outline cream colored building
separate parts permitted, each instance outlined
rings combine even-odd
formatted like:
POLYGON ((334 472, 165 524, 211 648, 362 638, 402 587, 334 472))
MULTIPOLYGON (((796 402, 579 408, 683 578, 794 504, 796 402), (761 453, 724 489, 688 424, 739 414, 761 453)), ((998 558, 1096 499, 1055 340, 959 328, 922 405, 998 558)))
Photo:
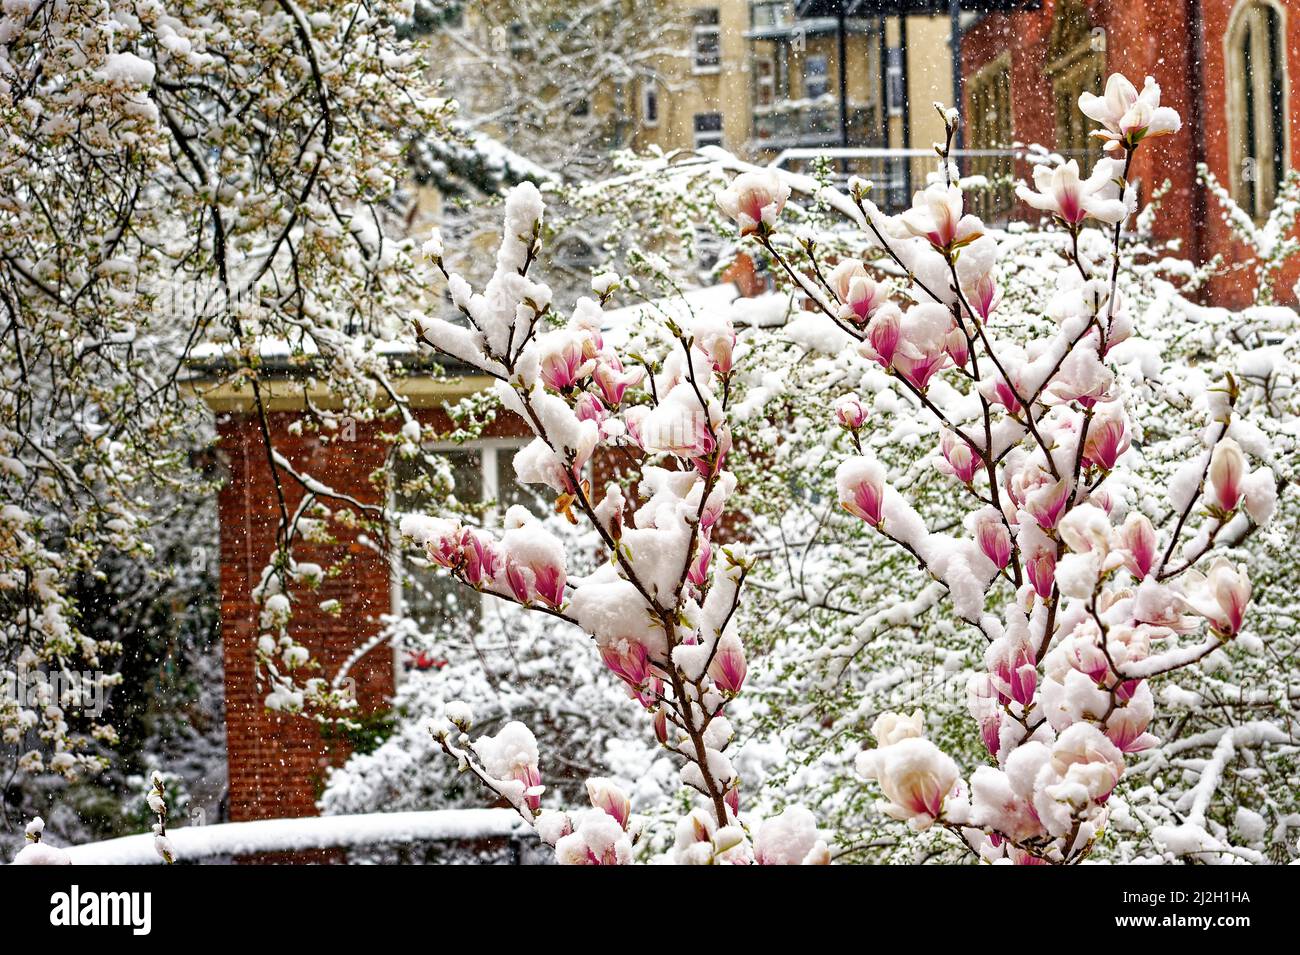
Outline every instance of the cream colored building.
MULTIPOLYGON (((842 38, 837 17, 802 15, 795 0, 670 0, 683 24, 688 42, 685 55, 662 59, 657 76, 639 80, 631 145, 637 148, 690 149, 714 143, 752 161, 771 161, 789 149, 929 147, 943 136, 943 123, 931 104, 953 99, 948 17, 906 17, 906 57, 900 47, 904 32, 897 17, 848 17, 842 38), (847 65, 841 86, 841 58, 847 65)), ((886 160, 853 159, 845 166, 895 188, 897 198, 921 180, 932 159, 886 160)), ((802 160, 786 157, 785 164, 798 167, 802 160)))
MULTIPOLYGON (((631 62, 625 71, 613 70, 601 77, 589 100, 590 120, 581 136, 591 142, 563 142, 579 134, 569 124, 557 123, 552 141, 579 152, 615 148, 686 150, 717 144, 747 160, 771 163, 788 150, 915 148, 926 150, 944 135, 941 120, 931 104, 953 98, 948 17, 909 16, 904 30, 899 17, 849 16, 842 23, 836 16, 816 15, 806 3, 789 0, 660 0, 638 8, 638 16, 669 18, 640 25, 648 41, 674 50, 631 62), (653 36, 660 23, 668 40, 653 36)), ((843 161, 840 168, 872 178, 896 202, 903 201, 933 163, 932 158, 859 158, 843 161)), ((499 33, 509 46, 520 24, 506 23, 508 6, 467 6, 457 29, 487 48, 499 33)), ((491 100, 490 72, 475 64, 470 71, 484 77, 470 81, 475 93, 491 100)), ((510 147, 526 151, 506 127, 493 124, 484 129, 510 147)), ((457 61, 457 43, 444 40, 435 60, 444 64, 457 61)), ((808 158, 795 155, 780 160, 792 169, 806 166, 808 158)))

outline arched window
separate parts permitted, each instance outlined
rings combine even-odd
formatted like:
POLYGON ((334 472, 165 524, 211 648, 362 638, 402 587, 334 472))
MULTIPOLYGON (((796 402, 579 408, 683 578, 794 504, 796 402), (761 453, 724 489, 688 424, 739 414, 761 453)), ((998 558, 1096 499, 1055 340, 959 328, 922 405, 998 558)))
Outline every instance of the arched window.
POLYGON ((1231 169, 1234 197, 1239 205, 1257 219, 1266 216, 1271 209, 1287 166, 1286 102, 1287 84, 1285 65, 1285 26, 1281 9, 1267 0, 1247 0, 1236 8, 1226 38, 1226 55, 1231 169))

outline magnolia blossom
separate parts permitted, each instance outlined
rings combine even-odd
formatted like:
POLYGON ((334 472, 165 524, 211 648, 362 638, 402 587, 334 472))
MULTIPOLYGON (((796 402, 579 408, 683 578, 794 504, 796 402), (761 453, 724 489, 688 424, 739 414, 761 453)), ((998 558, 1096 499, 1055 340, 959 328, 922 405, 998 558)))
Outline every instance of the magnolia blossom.
POLYGON ((856 394, 848 393, 838 397, 833 404, 834 417, 839 425, 849 431, 859 431, 867 421, 868 413, 866 408, 856 394))
POLYGON ((1139 512, 1130 512, 1118 533, 1118 542, 1125 552, 1124 562, 1129 571, 1139 580, 1145 578, 1154 565, 1157 543, 1155 531, 1149 519, 1139 512))
POLYGON ((1129 439, 1122 413, 1116 409, 1110 413, 1099 415, 1091 422, 1084 446, 1084 459, 1094 467, 1104 471, 1109 471, 1113 469, 1118 458, 1129 446, 1129 439))
POLYGON ((594 808, 604 811, 616 821, 623 830, 627 830, 631 812, 630 800, 626 794, 610 780, 599 777, 594 777, 587 780, 586 789, 590 802, 594 808))
POLYGON ((1212 453, 1208 474, 1212 503, 1226 513, 1236 509, 1244 494, 1243 481, 1245 477, 1247 464, 1245 456, 1239 444, 1231 438, 1225 438, 1217 443, 1212 453))
POLYGON ((860 348, 864 356, 877 362, 886 369, 891 367, 900 343, 901 333, 901 316, 896 308, 887 307, 879 310, 868 326, 866 340, 862 342, 860 348))
POLYGON ((856 764, 858 771, 865 779, 877 781, 887 802, 881 807, 892 818, 910 822, 918 830, 927 828, 943 815, 945 801, 953 792, 958 782, 959 774, 954 761, 926 738, 909 737, 889 745, 860 753, 856 764))
POLYGON ((1058 166, 1036 165, 1032 171, 1036 192, 1022 184, 1017 187, 1016 193, 1019 198, 1034 208, 1052 213, 1068 226, 1076 227, 1085 219, 1089 217, 1108 224, 1118 223, 1127 215, 1127 208, 1118 194, 1118 189, 1114 181, 1115 175, 1109 162, 1104 160, 1098 163, 1093 172, 1086 180, 1081 180, 1077 161, 1071 160, 1058 166))
POLYGON ((739 691, 746 677, 747 669, 743 646, 740 640, 733 635, 727 634, 719 639, 718 644, 708 668, 708 674, 722 692, 734 694, 739 691))
POLYGON ((873 526, 878 526, 883 519, 883 507, 885 488, 885 470, 875 459, 864 457, 848 458, 839 465, 836 476, 840 503, 846 510, 873 526))
POLYGON ((1189 572, 1186 584, 1187 601, 1193 610, 1208 620, 1216 632, 1229 638, 1239 632, 1244 621, 1245 608, 1252 594, 1252 587, 1245 565, 1234 565, 1225 558, 1216 559, 1205 576, 1189 572))
POLYGON ((906 739, 923 737, 924 733, 924 715, 922 710, 916 709, 908 716, 891 712, 886 712, 877 717, 870 729, 870 733, 877 741, 878 746, 889 746, 906 739))
POLYGON ((1007 635, 990 644, 985 653, 985 662, 989 670, 993 686, 998 691, 1001 702, 1013 701, 1027 708, 1032 702, 1036 691, 1038 675, 1034 651, 1027 638, 1027 634, 1022 632, 1014 635, 1007 635))
POLYGON ((1069 477, 1063 477, 1057 481, 1044 484, 1026 494, 1025 508, 1044 530, 1049 530, 1055 527, 1069 502, 1071 483, 1069 477))
POLYGON ((620 639, 600 648, 600 655, 606 666, 633 689, 638 690, 646 684, 649 673, 649 656, 645 646, 633 639, 620 639))
POLYGON ((1117 73, 1108 78, 1103 97, 1085 91, 1079 98, 1079 108, 1088 117, 1102 124, 1103 130, 1095 131, 1093 135, 1105 140, 1105 148, 1114 149, 1124 146, 1131 148, 1147 137, 1173 134, 1181 128, 1181 120, 1175 109, 1160 106, 1161 89, 1152 77, 1148 77, 1140 94, 1128 79, 1117 73))
POLYGON ((548 335, 538 344, 542 349, 540 360, 540 374, 544 384, 557 391, 566 391, 594 370, 596 364, 584 354, 584 341, 578 336, 559 331, 548 335))
POLYGON ((1001 514, 994 507, 986 507, 975 519, 975 535, 977 544, 988 559, 1000 570, 1005 568, 1009 563, 1012 550, 1010 533, 1001 514))
POLYGON ((771 233, 790 194, 790 187, 775 173, 767 170, 744 173, 737 177, 728 188, 717 193, 716 200, 719 208, 739 225, 742 236, 756 233, 762 235, 771 233))
POLYGON ((1046 600, 1051 596, 1055 579, 1056 557, 1055 551, 1044 547, 1034 551, 1026 562, 1026 572, 1035 592, 1041 599, 1046 600))
POLYGON ((971 484, 982 465, 982 461, 967 442, 946 427, 941 434, 941 449, 947 471, 964 483, 971 484))
POLYGON ((978 239, 983 233, 983 225, 977 217, 963 214, 963 192, 958 186, 936 183, 914 194, 912 207, 896 217, 895 233, 901 236, 913 236, 923 238, 939 251, 949 253, 978 239))
POLYGON ((859 325, 867 323, 887 300, 888 287, 882 283, 877 283, 867 275, 856 276, 851 280, 840 311, 840 317, 859 325))

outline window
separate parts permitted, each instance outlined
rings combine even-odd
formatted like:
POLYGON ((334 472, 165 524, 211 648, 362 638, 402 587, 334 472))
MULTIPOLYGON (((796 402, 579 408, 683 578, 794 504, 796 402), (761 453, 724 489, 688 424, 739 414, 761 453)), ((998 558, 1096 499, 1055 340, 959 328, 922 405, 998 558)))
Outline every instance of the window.
POLYGON ((760 107, 772 106, 776 99, 776 60, 771 56, 762 56, 755 59, 754 64, 754 98, 755 106, 760 107))
POLYGON ((693 15, 693 68, 696 73, 708 73, 717 72, 720 68, 721 62, 720 39, 721 39, 719 13, 718 8, 697 9, 693 15))
MULTIPOLYGON (((976 150, 1008 150, 1014 137, 1011 106, 1010 53, 1005 53, 981 69, 970 79, 968 87, 968 125, 971 147, 976 150)), ((971 172, 988 180, 990 187, 978 191, 973 195, 976 214, 988 222, 1012 208, 1012 191, 1013 161, 1010 155, 1000 156, 973 156, 970 164, 971 172)))
POLYGON ((905 93, 903 85, 902 52, 901 48, 891 47, 886 50, 886 98, 889 115, 902 115, 904 107, 905 93))
MULTIPOLYGON (((548 507, 531 487, 516 482, 513 466, 513 454, 527 442, 525 438, 503 438, 433 450, 433 454, 447 464, 455 487, 450 492, 458 502, 483 505, 482 522, 488 526, 499 523, 506 508, 520 503, 539 516, 547 513, 548 507)), ((423 632, 442 642, 468 642, 478 628, 484 609, 481 596, 450 578, 449 573, 412 554, 405 557, 394 572, 394 604, 412 618, 423 632)), ((395 470, 394 507, 401 512, 436 512, 440 509, 418 482, 421 475, 437 475, 438 468, 424 460, 400 459, 395 470)))
POLYGON ((823 55, 808 55, 804 63, 804 98, 811 100, 816 100, 826 95, 829 89, 829 67, 828 58, 823 55))
POLYGON ((1064 0, 1058 3, 1050 41, 1047 73, 1051 81, 1057 132, 1056 150, 1067 159, 1076 159, 1083 174, 1089 173, 1100 153, 1090 135, 1097 125, 1078 110, 1079 95, 1084 92, 1100 94, 1103 90, 1106 63, 1104 32, 1093 29, 1083 0, 1064 0))
POLYGON ((1231 178, 1234 198, 1240 207, 1256 219, 1264 219, 1272 208, 1285 173, 1287 158, 1286 102, 1287 80, 1285 69, 1284 25, 1280 8, 1263 0, 1252 0, 1237 6, 1226 38, 1227 50, 1228 102, 1231 178))
POLYGON ((722 119, 721 113, 710 113, 694 114, 694 144, 696 149, 709 145, 716 145, 720 146, 723 144, 722 119))
POLYGON ((653 78, 647 78, 642 81, 642 117, 643 125, 647 127, 656 127, 659 122, 659 102, 657 81, 653 78))

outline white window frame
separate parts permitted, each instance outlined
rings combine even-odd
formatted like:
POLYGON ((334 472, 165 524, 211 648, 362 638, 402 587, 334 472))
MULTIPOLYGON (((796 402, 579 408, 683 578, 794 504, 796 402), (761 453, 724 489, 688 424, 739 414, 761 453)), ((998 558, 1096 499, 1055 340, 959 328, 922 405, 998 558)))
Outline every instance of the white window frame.
MULTIPOLYGON (((486 438, 465 442, 435 442, 424 445, 422 450, 432 453, 443 453, 459 451, 477 451, 480 457, 481 503, 486 504, 499 500, 500 488, 499 475, 501 454, 519 451, 533 439, 526 436, 511 437, 486 438)), ((405 613, 406 601, 403 591, 404 568, 401 554, 400 535, 394 530, 390 579, 390 610, 395 617, 405 613)), ((393 646, 394 685, 398 685, 406 676, 405 661, 399 648, 393 646)), ((499 525, 502 515, 498 506, 485 509, 484 526, 489 528, 499 525)))
POLYGON ((777 59, 773 54, 756 55, 754 62, 754 73, 755 107, 766 107, 774 105, 776 101, 777 75, 777 59), (768 68, 765 74, 763 67, 768 68))
POLYGON ((902 49, 898 47, 888 47, 886 51, 886 105, 889 116, 902 116, 905 98, 903 85, 906 81, 902 67, 902 49))
POLYGON ((692 127, 694 148, 698 149, 706 145, 724 146, 724 121, 722 112, 706 112, 693 114, 692 127), (703 116, 717 116, 719 121, 719 128, 715 130, 699 130, 696 124, 696 119, 703 116))
POLYGON ((831 90, 830 57, 824 54, 809 54, 804 57, 803 66, 803 98, 809 100, 815 100, 827 95, 831 90), (810 81, 814 79, 823 84, 822 92, 814 96, 810 89, 810 81), (821 74, 814 73, 810 68, 813 63, 819 63, 821 67, 821 74))
POLYGON ((696 74, 715 74, 721 71, 722 58, 720 12, 718 7, 697 8, 694 14, 696 21, 692 31, 691 53, 692 57, 692 72, 696 74), (701 63, 701 39, 707 36, 712 36, 714 40, 714 52, 709 55, 716 56, 717 63, 701 63), (698 22, 704 16, 709 16, 714 21, 710 23, 698 22))
POLYGON ((661 102, 656 78, 650 77, 643 81, 641 91, 641 110, 642 126, 652 128, 659 126, 661 102), (654 106, 654 118, 650 118, 650 104, 653 100, 654 106))

